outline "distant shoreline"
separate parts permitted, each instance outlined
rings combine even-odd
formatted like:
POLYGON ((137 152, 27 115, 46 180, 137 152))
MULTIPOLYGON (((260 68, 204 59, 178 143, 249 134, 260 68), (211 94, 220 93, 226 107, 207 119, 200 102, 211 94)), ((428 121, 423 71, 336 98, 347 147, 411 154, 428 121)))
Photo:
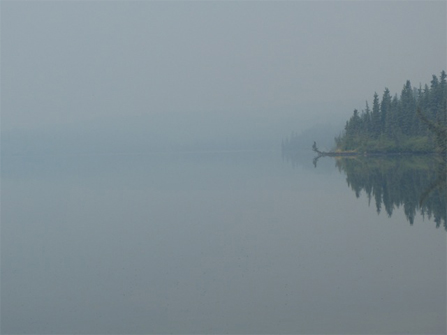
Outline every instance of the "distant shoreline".
POLYGON ((418 156, 427 155, 442 155, 442 153, 433 151, 434 152, 414 152, 410 151, 402 152, 362 152, 342 151, 338 152, 336 151, 324 152, 318 151, 317 153, 319 157, 324 156, 336 157, 357 156, 388 156, 411 155, 420 155, 418 156))

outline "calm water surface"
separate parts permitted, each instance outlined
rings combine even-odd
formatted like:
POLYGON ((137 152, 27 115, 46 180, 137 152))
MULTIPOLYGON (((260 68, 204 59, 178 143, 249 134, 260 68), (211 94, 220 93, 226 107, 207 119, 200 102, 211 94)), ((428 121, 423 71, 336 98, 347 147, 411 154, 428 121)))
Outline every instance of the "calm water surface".
MULTIPOLYGON (((362 175, 355 166, 328 158, 320 159, 315 169, 311 158, 289 160, 274 152, 226 152, 137 155, 27 156, 2 158, 1 265, 1 334, 131 334, 180 333, 199 334, 446 334, 446 232, 435 211, 445 199, 428 200, 424 215, 404 202, 390 186, 390 178, 378 179, 370 185, 366 182, 371 174, 362 175), (383 197, 382 206, 376 204, 383 197)), ((409 188, 399 193, 412 195, 431 186, 418 185, 418 190, 409 188)))

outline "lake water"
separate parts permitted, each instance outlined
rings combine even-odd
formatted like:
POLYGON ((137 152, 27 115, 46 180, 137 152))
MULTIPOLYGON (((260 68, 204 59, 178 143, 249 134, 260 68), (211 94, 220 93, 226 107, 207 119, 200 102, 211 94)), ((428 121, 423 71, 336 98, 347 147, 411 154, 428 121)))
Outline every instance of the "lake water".
POLYGON ((244 152, 152 154, 28 156, 2 157, 1 212, 1 334, 224 334, 446 334, 446 257, 445 202, 445 188, 435 163, 418 160, 398 161, 338 160, 322 157, 314 167, 311 156, 282 157, 280 152, 244 152))

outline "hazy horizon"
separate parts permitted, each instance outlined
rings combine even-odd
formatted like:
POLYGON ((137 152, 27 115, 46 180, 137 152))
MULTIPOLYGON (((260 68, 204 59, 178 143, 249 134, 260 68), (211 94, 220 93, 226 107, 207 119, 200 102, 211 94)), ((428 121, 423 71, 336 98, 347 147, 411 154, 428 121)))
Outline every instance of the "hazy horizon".
POLYGON ((85 1, 81 2, 67 1, 1 1, 1 112, 2 148, 4 152, 26 152, 38 142, 41 148, 52 142, 59 145, 59 150, 78 150, 86 146, 93 146, 96 151, 109 150, 122 142, 120 150, 136 150, 139 142, 142 146, 187 147, 213 145, 220 148, 239 146, 249 148, 276 146, 287 135, 321 125, 333 127, 335 136, 354 109, 362 109, 376 91, 380 97, 387 86, 393 94, 399 94, 406 79, 414 86, 429 84, 432 75, 437 75, 446 68, 446 3, 442 1, 376 1, 219 2, 85 1))
MULTIPOLYGON (((434 148, 441 136, 424 133, 407 98, 382 110, 375 108, 369 121, 348 123, 348 142, 366 144, 377 150, 362 150, 362 156, 333 157, 312 152, 314 140, 321 151, 330 150, 355 108, 360 112, 376 93, 381 97, 386 87, 399 96, 407 80, 415 87, 427 84, 447 68, 447 1, 214 1, 0 0, 1 68, 1 299, 0 334, 446 334, 446 163, 440 155, 369 155, 382 149, 409 143, 419 152, 434 148), (399 113, 410 105, 408 114, 399 113)), ((430 90, 424 106, 436 117, 444 90, 430 90)))

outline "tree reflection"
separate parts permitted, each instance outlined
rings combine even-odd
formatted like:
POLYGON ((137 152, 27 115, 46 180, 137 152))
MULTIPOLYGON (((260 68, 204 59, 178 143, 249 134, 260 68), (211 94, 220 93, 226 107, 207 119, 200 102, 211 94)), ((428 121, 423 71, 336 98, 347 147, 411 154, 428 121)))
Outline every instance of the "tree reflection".
POLYGON ((446 157, 437 155, 423 156, 385 156, 367 157, 361 156, 336 158, 336 165, 340 171, 345 173, 348 186, 354 191, 358 198, 363 190, 371 201, 373 197, 378 214, 384 209, 388 215, 392 215, 394 209, 402 206, 407 219, 413 225, 416 212, 435 221, 437 227, 443 226, 447 231, 446 216, 446 204, 447 200, 446 185, 446 157))

